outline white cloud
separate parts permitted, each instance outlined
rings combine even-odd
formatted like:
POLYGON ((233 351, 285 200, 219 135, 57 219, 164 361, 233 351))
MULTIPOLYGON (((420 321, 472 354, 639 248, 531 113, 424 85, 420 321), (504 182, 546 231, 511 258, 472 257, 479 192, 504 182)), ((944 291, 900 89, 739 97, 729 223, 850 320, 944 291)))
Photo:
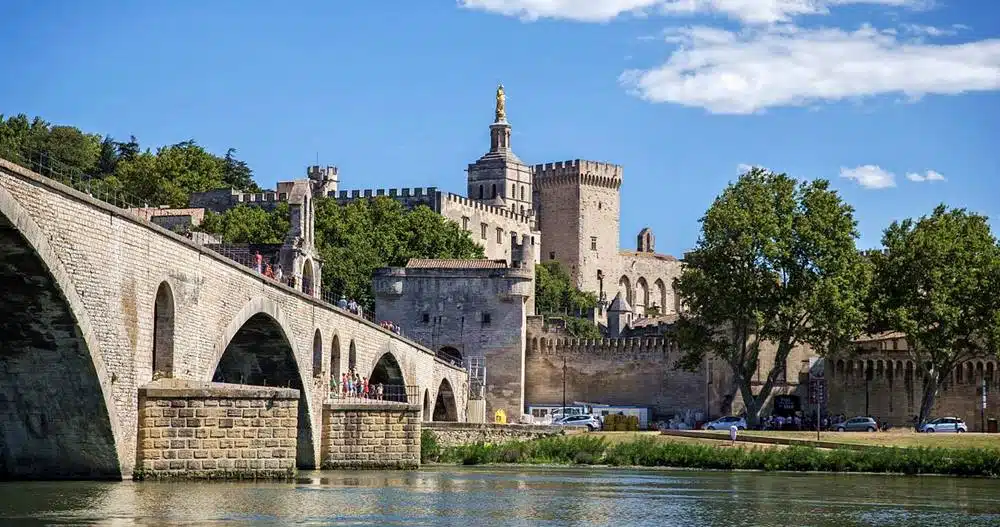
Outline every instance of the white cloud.
POLYGON ((706 14, 718 14, 748 24, 769 24, 777 22, 786 22, 797 16, 828 14, 831 7, 852 4, 862 4, 912 8, 917 9, 929 6, 932 0, 457 0, 460 7, 475 9, 528 20, 535 20, 544 18, 572 20, 582 22, 606 22, 625 14, 701 15, 706 14))
POLYGON ((896 186, 895 179, 895 175, 887 171, 876 165, 864 165, 852 168, 841 167, 840 172, 840 177, 852 180, 856 182, 864 188, 873 189, 882 189, 896 186))
POLYGON ((953 45, 942 45, 900 41, 892 32, 878 30, 866 25, 855 31, 827 28, 810 29, 783 25, 734 32, 708 27, 688 27, 669 31, 664 39, 679 46, 661 66, 643 70, 627 70, 619 79, 632 93, 650 102, 670 103, 703 108, 713 113, 748 114, 772 107, 809 105, 814 103, 888 94, 900 94, 910 101, 926 94, 958 94, 963 92, 1000 89, 1000 38, 953 45))
POLYGON ((934 26, 910 24, 902 24, 902 29, 911 34, 919 36, 939 37, 946 36, 953 36, 962 30, 968 29, 968 26, 961 24, 955 24, 946 28, 942 28, 934 26))
POLYGON ((754 166, 754 165, 747 164, 743 163, 739 163, 737 167, 738 174, 742 175, 742 174, 746 173, 751 170, 754 166))
POLYGON ((907 173, 906 178, 911 181, 916 182, 925 182, 946 181, 946 178, 941 174, 933 170, 927 170, 924 174, 916 173, 907 173))

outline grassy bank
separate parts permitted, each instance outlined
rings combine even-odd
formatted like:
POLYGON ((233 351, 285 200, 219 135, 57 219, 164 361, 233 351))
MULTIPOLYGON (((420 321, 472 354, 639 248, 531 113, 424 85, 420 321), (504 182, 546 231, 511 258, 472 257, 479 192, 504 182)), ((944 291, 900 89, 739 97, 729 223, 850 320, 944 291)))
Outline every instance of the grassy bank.
POLYGON ((731 448, 727 446, 668 441, 652 437, 642 437, 626 441, 612 441, 590 434, 550 437, 532 441, 510 442, 496 445, 476 444, 444 448, 438 446, 431 432, 425 430, 422 442, 422 461, 470 465, 487 464, 564 464, 689 468, 732 470, 859 472, 1000 477, 1000 450, 972 448, 905 448, 875 447, 863 450, 827 450, 796 446, 784 448, 731 448))

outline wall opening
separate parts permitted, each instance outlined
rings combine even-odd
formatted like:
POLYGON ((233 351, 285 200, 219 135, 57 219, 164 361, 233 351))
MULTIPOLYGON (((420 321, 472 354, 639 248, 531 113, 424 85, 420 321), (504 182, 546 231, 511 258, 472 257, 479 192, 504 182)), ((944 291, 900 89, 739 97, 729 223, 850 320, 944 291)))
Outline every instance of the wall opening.
POLYGON ((429 389, 425 389, 423 397, 422 420, 426 422, 432 420, 432 413, 430 400, 429 389))
POLYGON ((314 377, 318 378, 322 377, 323 371, 323 362, 322 357, 323 353, 322 338, 320 330, 318 329, 314 332, 312 362, 312 373, 314 377))
POLYGON ((444 346, 437 351, 436 356, 451 363, 459 365, 463 364, 463 355, 458 349, 452 346, 444 346))
POLYGON ((298 406, 298 423, 296 463, 300 469, 315 469, 315 461, 312 428, 308 413, 308 402, 292 347, 283 329, 275 319, 265 313, 257 313, 246 321, 228 344, 213 375, 213 382, 292 388, 300 391, 298 406))
POLYGON ((314 276, 313 261, 307 258, 303 264, 302 275, 302 291, 309 295, 313 295, 315 286, 314 276))
POLYGON ((357 359, 355 343, 353 339, 350 342, 349 346, 348 369, 348 373, 354 374, 353 373, 357 372, 357 359))
POLYGON ((443 379, 439 387, 435 404, 433 416, 433 421, 437 422, 444 421, 457 421, 457 406, 451 385, 447 379, 443 379))
POLYGON ((382 384, 384 389, 384 400, 398 402, 408 402, 406 395, 405 382, 400 366, 394 356, 390 353, 384 353, 376 364, 369 377, 369 385, 375 385, 382 384))
POLYGON ((341 356, 339 338, 339 336, 335 334, 332 340, 331 349, 330 367, 331 377, 332 380, 339 380, 342 375, 341 356))
POLYGON ((154 304, 154 332, 152 357, 151 361, 154 379, 162 377, 173 377, 175 318, 175 311, 173 295, 169 284, 165 281, 158 286, 154 304))
POLYGON ((111 409, 106 406, 100 379, 87 345, 77 324, 77 316, 46 263, 13 223, 0 212, 0 370, 0 479, 118 479, 122 477, 111 420, 111 409))

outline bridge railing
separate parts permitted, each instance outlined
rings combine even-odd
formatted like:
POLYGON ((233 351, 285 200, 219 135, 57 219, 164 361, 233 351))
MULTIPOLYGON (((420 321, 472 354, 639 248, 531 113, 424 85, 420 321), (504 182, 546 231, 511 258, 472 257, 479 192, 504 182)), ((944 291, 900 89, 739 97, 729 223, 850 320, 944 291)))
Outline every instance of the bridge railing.
POLYGON ((376 404, 388 402, 415 404, 420 404, 420 390, 418 385, 399 385, 393 384, 369 385, 367 394, 362 387, 345 388, 342 383, 336 383, 331 388, 329 401, 348 404, 376 404))
POLYGON ((103 176, 94 176, 60 160, 49 151, 29 148, 24 146, 0 151, 0 156, 23 167, 55 181, 59 182, 87 194, 96 199, 123 209, 145 208, 150 206, 148 202, 124 190, 121 183, 116 179, 103 176))

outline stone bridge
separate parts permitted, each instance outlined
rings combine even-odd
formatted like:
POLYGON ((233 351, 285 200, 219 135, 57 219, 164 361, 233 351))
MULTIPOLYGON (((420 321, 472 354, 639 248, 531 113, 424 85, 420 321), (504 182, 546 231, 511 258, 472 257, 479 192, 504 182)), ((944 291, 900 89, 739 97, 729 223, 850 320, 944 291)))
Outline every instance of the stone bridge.
POLYGON ((386 385, 410 386, 410 405, 422 405, 425 421, 434 413, 464 421, 467 401, 467 375, 463 369, 438 359, 432 351, 306 294, 273 281, 202 246, 54 180, 0 158, 0 478, 130 478, 136 465, 138 432, 137 417, 138 391, 157 374, 178 379, 287 387, 299 389, 296 459, 298 468, 313 468, 320 463, 323 406, 328 400, 330 379, 351 368, 386 385))

